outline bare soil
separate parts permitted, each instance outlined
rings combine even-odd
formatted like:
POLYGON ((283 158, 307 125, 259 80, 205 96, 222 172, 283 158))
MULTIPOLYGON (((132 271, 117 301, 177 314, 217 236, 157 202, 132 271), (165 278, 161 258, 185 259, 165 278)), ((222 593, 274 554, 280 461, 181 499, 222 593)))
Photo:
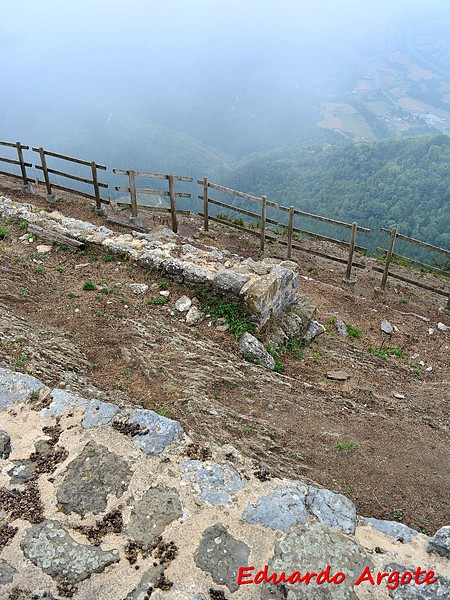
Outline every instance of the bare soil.
MULTIPOLYGON (((236 338, 209 325, 210 319, 190 329, 172 309, 178 296, 192 292, 168 281, 169 301, 164 305, 147 304, 147 299, 160 298, 160 278, 123 259, 111 261, 98 248, 88 247, 82 255, 55 247, 45 256, 35 254, 37 243, 19 239, 25 232, 18 222, 1 222, 11 233, 0 244, 0 361, 37 376, 50 385, 68 385, 67 372, 74 374, 69 384, 81 393, 86 383, 104 391, 104 398, 142 405, 177 419, 201 442, 229 444, 255 459, 255 468, 271 469, 274 473, 313 482, 347 495, 354 501, 360 515, 399 520, 428 534, 450 521, 449 465, 450 331, 438 331, 438 321, 450 326, 445 297, 390 279, 385 295, 375 292, 382 275, 372 269, 378 261, 364 257, 365 269, 355 269, 356 284, 349 286, 343 283, 344 266, 299 251, 294 257, 299 263, 301 290, 317 306, 316 319, 329 330, 299 352, 280 353, 282 372, 270 372, 241 358, 236 338), (334 321, 340 318, 353 327, 353 336, 342 337, 338 332, 334 321), (146 283, 151 287, 145 296, 133 295, 129 283, 146 283), (341 369, 351 375, 345 382, 328 379, 327 371, 341 369), (398 329, 389 337, 379 329, 384 318, 398 329), (86 279, 98 285, 98 290, 83 291, 86 279), (378 356, 388 348, 394 348, 385 358, 378 356)), ((0 192, 8 197, 116 229, 99 216, 86 200, 64 193, 55 207, 47 203, 43 189, 31 196, 20 193, 18 183, 5 177, 0 178, 0 192)), ((247 256, 259 257, 258 240, 226 227, 214 227, 215 240, 201 241, 247 256)), ((417 277, 428 285, 449 286, 448 282, 396 267, 408 277, 417 277)), ((201 222, 187 217, 180 224, 180 234, 188 236, 197 232, 201 222)), ((304 241, 305 250, 310 247, 335 254, 331 246, 304 241)), ((265 255, 284 256, 285 247, 270 245, 265 255)))

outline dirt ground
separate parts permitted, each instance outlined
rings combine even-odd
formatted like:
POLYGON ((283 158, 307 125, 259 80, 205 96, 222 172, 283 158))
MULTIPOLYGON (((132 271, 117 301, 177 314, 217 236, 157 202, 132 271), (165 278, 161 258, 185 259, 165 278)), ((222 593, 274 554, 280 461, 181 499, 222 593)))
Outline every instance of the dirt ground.
MULTIPOLYGON (((450 327, 445 297, 390 279, 385 295, 375 292, 382 275, 372 269, 380 263, 364 256, 365 269, 355 269, 356 284, 350 286, 343 283, 344 266, 298 251, 301 291, 317 306, 316 317, 328 330, 305 348, 280 353, 281 372, 270 372, 241 359, 236 338, 211 326, 209 319, 190 329, 173 310, 173 304, 186 290, 122 259, 112 260, 100 250, 89 246, 81 255, 55 246, 45 256, 36 254, 37 239, 32 243, 19 239, 26 232, 18 222, 0 222, 11 234, 0 242, 0 362, 37 376, 52 385, 67 385, 67 371, 75 373, 69 384, 80 393, 86 382, 105 392, 105 398, 142 405, 178 419, 186 429, 205 442, 231 444, 255 459, 255 469, 262 464, 276 473, 314 482, 351 497, 361 515, 401 521, 427 534, 450 521, 449 457, 450 329, 441 332, 437 327, 439 321, 450 327), (128 286, 136 281, 151 286, 145 296, 134 295, 128 286), (160 298, 161 285, 170 291, 168 304, 149 304, 146 300, 160 298), (339 368, 351 376, 345 381, 330 380, 325 374, 339 368), (353 335, 344 337, 338 333, 335 320, 344 319, 353 335), (379 329, 384 318, 397 328, 391 337, 379 329), (99 289, 83 291, 84 281, 92 280, 99 289)), ((258 240, 237 231, 215 226, 214 241, 204 242, 247 256, 259 257, 258 240)), ((63 193, 55 208, 65 214, 112 227, 85 200, 63 193)), ((0 178, 0 194, 49 209, 43 190, 32 196, 21 194, 18 183, 5 177, 0 178)), ((412 274, 399 267, 394 267, 407 276, 450 289, 450 284, 424 274, 412 274)), ((186 217, 180 224, 180 234, 188 236, 197 231, 201 221, 186 217)), ((285 247, 269 246, 266 255, 284 256, 285 247)), ((301 241, 304 246, 335 253, 323 244, 301 241)))

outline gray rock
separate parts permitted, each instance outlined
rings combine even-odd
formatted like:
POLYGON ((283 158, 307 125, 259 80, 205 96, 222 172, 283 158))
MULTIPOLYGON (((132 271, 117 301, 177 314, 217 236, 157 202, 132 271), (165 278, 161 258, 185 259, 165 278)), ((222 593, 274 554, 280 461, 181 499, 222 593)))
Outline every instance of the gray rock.
POLYGON ((326 373, 326 377, 329 379, 340 381, 345 381, 351 377, 351 375, 346 372, 342 370, 331 370, 326 373))
POLYGON ((27 458, 23 460, 13 461, 13 467, 7 472, 10 477, 10 483, 13 485, 18 485, 23 484, 32 479, 34 475, 36 468, 36 463, 27 458))
POLYGON ((142 577, 140 582, 136 588, 126 596, 125 600, 148 600, 149 598, 148 592, 150 587, 154 588, 158 578, 162 575, 164 571, 164 567, 160 566, 154 566, 147 571, 142 577))
POLYGON ((436 532, 432 538, 431 538, 427 547, 427 552, 431 553, 435 553, 445 557, 450 558, 450 526, 444 526, 436 532))
POLYGON ((208 503, 214 505, 222 504, 232 506, 233 503, 230 494, 240 491, 244 486, 241 478, 235 469, 227 465, 209 464, 196 460, 189 460, 182 463, 180 467, 184 474, 184 478, 194 484, 197 488, 199 493, 196 500, 200 503, 208 503))
POLYGON ((348 336, 348 332, 346 324, 342 319, 337 319, 335 323, 338 333, 343 336, 348 336))
POLYGON ((323 524, 333 529, 338 529, 347 534, 354 534, 356 527, 356 509, 354 504, 346 497, 326 489, 318 489, 309 485, 308 494, 306 500, 308 509, 323 524))
POLYGON ((304 338, 307 342, 311 341, 326 331, 324 326, 313 319, 308 325, 304 338))
POLYGON ((0 459, 8 459, 11 453, 11 439, 9 434, 5 431, 4 430, 0 430, 0 459))
POLYGON ((58 521, 45 521, 28 529, 20 545, 25 556, 36 566, 40 568, 49 575, 57 579, 65 579, 72 583, 76 583, 85 580, 93 573, 100 573, 109 565, 119 561, 119 550, 104 551, 97 547, 77 543, 61 525, 58 521))
POLYGON ((146 453, 152 455, 160 455, 168 445, 175 440, 180 438, 183 432, 182 426, 176 421, 159 415, 153 411, 142 409, 137 409, 133 411, 129 421, 142 426, 148 430, 147 434, 134 436, 133 441, 146 453))
POLYGON ((147 284, 131 283, 129 286, 132 292, 137 295, 145 294, 148 290, 149 286, 147 284))
POLYGON ((68 465, 65 471, 63 480, 57 488, 57 497, 59 509, 66 514, 73 512, 83 516, 90 512, 98 514, 106 509, 108 495, 113 495, 120 498, 128 487, 132 474, 129 463, 124 459, 110 451, 105 447, 91 441, 86 445, 81 454, 68 465))
POLYGON ((284 488, 271 493, 258 499, 254 505, 249 503, 244 511, 241 518, 252 524, 256 523, 272 529, 277 529, 282 531, 286 531, 295 525, 306 523, 307 517, 305 502, 305 497, 307 490, 306 485, 302 488, 299 486, 295 488, 284 488))
POLYGON ((246 331, 241 337, 239 341, 240 349, 241 354, 247 359, 250 360, 267 368, 273 370, 275 366, 275 360, 267 351, 263 345, 259 340, 246 331))
POLYGON ((191 306, 191 307, 188 311, 186 317, 186 323, 190 326, 196 325, 197 324, 204 320, 205 316, 206 315, 195 306, 191 306))
POLYGON ((303 576, 307 572, 314 572, 318 574, 329 564, 332 575, 342 571, 345 575, 345 580, 340 584, 326 584, 318 585, 313 578, 307 587, 304 583, 284 584, 280 583, 277 587, 272 584, 264 584, 261 596, 262 600, 274 599, 305 600, 356 600, 357 596, 353 590, 354 583, 366 566, 371 564, 369 557, 361 546, 338 531, 331 530, 318 523, 306 525, 300 525, 291 530, 282 540, 276 542, 274 555, 269 564, 269 574, 275 572, 279 575, 283 570, 287 575, 299 570, 303 576))
POLYGON ((104 425, 108 424, 121 409, 115 404, 103 402, 98 400, 93 400, 87 405, 82 423, 83 428, 87 429, 92 427, 104 425))
POLYGON ((61 389, 54 389, 51 393, 52 402, 48 407, 41 410, 39 414, 44 418, 61 416, 66 413, 71 411, 77 407, 87 405, 89 401, 86 399, 61 389))
POLYGON ((0 584, 4 584, 9 583, 13 581, 13 575, 16 571, 17 572, 15 568, 8 564, 4 559, 0 559, 0 584))
POLYGON ((183 276, 184 266, 183 262, 177 259, 173 258, 168 258, 163 261, 161 266, 164 271, 169 275, 172 280, 178 283, 183 283, 184 275, 183 276))
POLYGON ((309 323, 309 319, 302 315, 295 312, 289 312, 282 315, 280 325, 283 332, 284 332, 288 339, 296 340, 297 341, 303 339, 306 333, 307 328, 309 323))
POLYGON ((388 335, 392 335, 394 332, 393 326, 386 320, 382 320, 380 327, 381 331, 388 335))
MULTIPOLYGON (((450 596, 450 580, 436 573, 437 580, 435 583, 423 585, 416 585, 413 580, 411 583, 400 585, 394 590, 388 590, 389 597, 395 600, 447 600, 450 596)), ((382 568, 384 572, 398 571, 400 575, 406 571, 414 572, 418 566, 411 567, 407 567, 394 563, 389 563, 382 568)), ((423 580, 423 573, 420 579, 423 580)))
POLYGON ((243 565, 249 565, 248 560, 250 549, 245 543, 237 540, 232 536, 228 532, 223 525, 218 524, 208 528, 204 531, 199 546, 194 555, 194 559, 197 566, 204 571, 210 573, 215 583, 227 586, 230 592, 234 592, 238 589, 237 580, 239 568, 243 565))
POLYGON ((185 262, 184 264, 183 275, 185 284, 190 285, 196 285, 200 284, 209 285, 213 278, 213 274, 205 269, 191 262, 185 262))
POLYGON ((191 600, 206 600, 206 598, 200 593, 196 593, 192 598, 191 600))
POLYGON ((0 410, 1 410, 15 403, 24 402, 29 399, 31 392, 36 391, 37 393, 40 389, 45 387, 44 384, 34 377, 5 368, 0 368, 0 388, 1 392, 0 397, 0 410))
POLYGON ((370 524, 376 529, 397 540, 401 540, 402 542, 407 543, 411 542, 411 535, 417 535, 418 532, 401 523, 395 522, 396 521, 381 520, 373 518, 367 518, 366 521, 370 524))
POLYGON ((245 284, 251 277, 248 275, 239 274, 230 269, 225 269, 218 272, 215 277, 213 281, 213 288, 222 293, 231 293, 237 295, 245 284))
POLYGON ((180 312, 185 312, 189 310, 192 304, 192 300, 187 296, 183 294, 175 303, 174 308, 180 312))
POLYGON ((165 528, 173 521, 182 516, 182 507, 178 493, 175 489, 168 488, 164 486, 159 486, 147 490, 142 498, 134 502, 134 506, 130 516, 130 520, 127 529, 128 534, 131 538, 144 544, 149 544, 159 535, 163 533, 165 528))
POLYGON ((443 323, 442 322, 438 322, 437 327, 438 330, 444 332, 448 330, 450 328, 447 326, 443 323))

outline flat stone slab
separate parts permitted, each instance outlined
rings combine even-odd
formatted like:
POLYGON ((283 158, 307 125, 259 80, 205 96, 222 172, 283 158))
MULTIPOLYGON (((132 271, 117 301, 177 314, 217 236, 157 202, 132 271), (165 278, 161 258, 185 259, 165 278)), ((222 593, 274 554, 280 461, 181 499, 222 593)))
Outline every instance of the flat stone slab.
POLYGON ((197 566, 204 571, 210 573, 215 583, 227 586, 231 593, 238 589, 237 580, 239 568, 244 565, 249 565, 248 561, 250 549, 245 543, 238 540, 231 536, 223 525, 218 524, 208 528, 204 531, 199 546, 194 555, 194 559, 197 566))
POLYGON ((436 532, 432 538, 431 538, 427 547, 427 552, 431 553, 435 553, 445 557, 450 558, 450 526, 444 526, 436 532))
MULTIPOLYGON (((450 580, 436 573, 437 580, 435 583, 423 585, 417 585, 413 582, 404 585, 400 585, 396 590, 389 590, 389 597, 395 600, 447 600, 450 596, 450 580)), ((416 570, 417 566, 412 566, 408 568, 395 563, 390 563, 383 567, 383 571, 388 572, 397 571, 401 574, 408 570, 412 572, 416 570)), ((419 579, 423 580, 423 574, 419 579)))
POLYGON ((384 533, 397 540, 401 540, 403 543, 407 543, 411 542, 411 535, 417 535, 418 532, 401 523, 395 522, 396 521, 381 520, 373 518, 368 518, 365 520, 372 525, 372 527, 384 533))
POLYGON ((20 545, 25 556, 36 566, 40 568, 46 573, 56 579, 66 579, 73 584, 85 580, 93 573, 100 573, 109 565, 119 561, 119 550, 103 551, 98 547, 81 544, 74 540, 58 521, 45 521, 28 529, 20 545))
POLYGON ((159 415, 153 411, 142 409, 135 409, 132 413, 128 421, 139 425, 149 430, 147 434, 141 435, 137 435, 133 437, 134 442, 147 454, 156 456, 161 454, 167 446, 177 439, 181 437, 183 430, 182 426, 176 421, 159 415))
POLYGON ((57 488, 57 498, 59 510, 67 514, 74 512, 82 516, 90 512, 97 515, 106 509, 108 495, 113 495, 120 498, 128 487, 132 474, 128 461, 111 452, 105 447, 91 441, 86 445, 81 454, 68 465, 64 474, 64 478, 57 488))
POLYGON ((190 460, 182 463, 180 467, 184 474, 184 478, 193 484, 199 492, 197 498, 198 503, 208 503, 214 505, 218 505, 223 504, 228 506, 232 506, 233 502, 230 494, 237 492, 244 488, 244 484, 240 476, 237 471, 228 465, 210 464, 196 460, 190 460))
POLYGON ((162 575, 164 571, 164 567, 160 566, 155 566, 150 569, 142 576, 141 580, 136 588, 129 593, 124 600, 144 600, 149 597, 148 592, 150 587, 154 588, 158 578, 162 575))
POLYGON ((0 459, 8 459, 10 455, 11 451, 11 440, 10 436, 6 431, 2 430, 0 430, 0 459))
POLYGON ((46 386, 43 383, 34 377, 5 368, 0 368, 0 388, 1 392, 0 397, 0 411, 11 405, 16 403, 25 402, 29 399, 31 392, 37 392, 46 386))
POLYGON ((61 389, 55 388, 57 389, 52 390, 51 395, 52 402, 48 407, 41 410, 39 414, 45 418, 61 416, 80 406, 88 405, 89 400, 61 389))
POLYGON ((331 370, 326 373, 326 377, 329 379, 341 381, 345 381, 351 377, 351 375, 346 372, 342 370, 331 370))
POLYGON ((87 429, 94 427, 108 424, 121 409, 115 404, 103 402, 98 400, 93 400, 87 404, 82 423, 83 428, 87 429))
POLYGON ((331 528, 340 530, 347 534, 354 534, 356 527, 356 507, 348 498, 340 494, 334 493, 326 489, 318 489, 310 485, 306 501, 308 509, 321 523, 331 528))
POLYGON ((328 564, 332 575, 342 571, 345 575, 345 579, 341 584, 325 583, 318 585, 313 578, 308 586, 303 582, 283 585, 285 591, 289 590, 288 595, 280 595, 280 591, 272 584, 263 584, 261 599, 266 600, 272 599, 307 600, 329 599, 338 600, 356 600, 357 596, 353 590, 354 583, 366 566, 371 566, 371 562, 365 550, 358 544, 340 532, 332 530, 318 523, 300 525, 291 530, 282 540, 276 542, 274 554, 269 563, 269 574, 276 572, 279 576, 283 570, 288 575, 300 571, 303 577, 307 571, 319 574, 328 564))
POLYGON ((259 524, 269 528, 285 531, 296 525, 306 523, 307 517, 305 498, 307 491, 307 486, 302 487, 296 488, 284 488, 261 497, 254 503, 249 503, 243 513, 241 518, 251 524, 259 524))
POLYGON ((131 538, 144 544, 149 544, 158 536, 163 533, 166 527, 172 522, 182 516, 182 507, 178 493, 175 489, 168 488, 164 486, 159 486, 147 490, 142 498, 134 502, 134 507, 131 513, 129 523, 127 529, 127 533, 131 538))
POLYGON ((13 485, 23 484, 32 479, 33 479, 36 468, 36 463, 29 459, 24 459, 19 461, 12 461, 13 467, 7 472, 10 477, 10 483, 13 485))

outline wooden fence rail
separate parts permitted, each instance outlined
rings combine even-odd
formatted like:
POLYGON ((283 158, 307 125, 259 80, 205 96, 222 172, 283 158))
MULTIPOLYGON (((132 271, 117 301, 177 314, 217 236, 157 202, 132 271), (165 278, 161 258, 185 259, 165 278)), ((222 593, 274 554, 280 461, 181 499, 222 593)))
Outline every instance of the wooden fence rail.
POLYGON ((101 197, 100 189, 104 189, 108 188, 108 184, 98 181, 98 170, 107 170, 106 166, 97 164, 93 161, 91 162, 45 150, 41 147, 37 148, 32 147, 33 151, 39 153, 40 159, 40 165, 35 165, 35 168, 43 172, 44 177, 44 181, 38 180, 37 181, 46 185, 47 193, 49 198, 56 201, 56 195, 53 191, 53 188, 65 191, 74 192, 84 197, 95 200, 97 210, 101 209, 102 204, 109 204, 109 200, 105 199, 101 197), (82 177, 54 169, 47 166, 46 156, 90 167, 91 178, 82 177), (56 175, 62 177, 72 180, 88 184, 93 186, 93 195, 74 188, 50 182, 50 174, 56 175))
POLYGON ((203 201, 203 212, 198 214, 204 218, 204 229, 208 232, 210 220, 260 236, 260 250, 264 251, 266 239, 276 242, 287 247, 287 259, 291 258, 293 248, 330 259, 347 265, 345 280, 350 281, 352 266, 363 267, 364 265, 353 261, 354 250, 365 253, 367 248, 356 245, 356 238, 357 232, 369 233, 370 229, 358 226, 357 223, 347 223, 298 210, 293 207, 287 207, 281 206, 277 203, 267 200, 266 196, 258 197, 210 182, 206 177, 196 182, 203 186, 203 194, 198 194, 198 199, 203 201), (308 218, 350 229, 350 241, 341 240, 312 232, 294 226, 294 220, 295 216, 308 218), (327 241, 348 249, 349 253, 347 261, 338 257, 307 249, 296 243, 293 240, 295 234, 301 234, 313 238, 327 241), (217 217, 210 216, 209 211, 210 204, 231 210, 257 220, 257 230, 247 227, 242 223, 217 217), (220 201, 211 197, 209 190, 215 190, 259 204, 260 208, 258 213, 227 202, 220 201), (289 213, 287 225, 279 220, 267 217, 267 207, 289 213), (287 237, 287 242, 267 232, 267 224, 282 228, 287 237))
POLYGON ((21 173, 20 175, 13 173, 4 171, 0 171, 0 175, 5 175, 20 179, 22 179, 24 191, 32 192, 32 188, 29 181, 26 169, 32 167, 32 164, 24 161, 23 150, 29 150, 29 146, 24 145, 19 142, 14 143, 8 142, 4 142, 0 141, 0 146, 16 148, 18 158, 17 160, 4 157, 0 157, 0 162, 16 165, 20 167, 21 173))
POLYGON ((121 192, 130 193, 131 219, 137 220, 138 216, 138 206, 147 210, 170 213, 171 214, 172 230, 177 234, 178 228, 177 214, 189 214, 189 211, 183 211, 177 210, 176 203, 176 198, 191 198, 191 193, 175 192, 175 181, 188 182, 192 182, 194 178, 188 177, 151 173, 137 172, 131 170, 125 170, 113 169, 113 173, 128 176, 129 180, 129 187, 116 186, 115 190, 121 192), (170 208, 150 207, 138 203, 137 194, 142 194, 164 196, 170 198, 170 208), (162 179, 168 181, 168 191, 143 188, 137 188, 135 181, 136 177, 162 179))
POLYGON ((395 243, 397 239, 400 239, 438 253, 450 260, 450 251, 399 233, 395 226, 392 230, 381 228, 382 232, 388 234, 390 237, 388 248, 377 248, 378 252, 385 254, 385 263, 384 268, 374 267, 374 270, 383 273, 380 287, 383 292, 386 288, 387 280, 389 276, 394 278, 440 295, 448 297, 446 309, 450 309, 450 282, 448 288, 449 289, 433 287, 390 271, 390 266, 393 259, 401 260, 418 266, 432 272, 450 277, 450 271, 437 268, 436 267, 394 252, 395 243))

